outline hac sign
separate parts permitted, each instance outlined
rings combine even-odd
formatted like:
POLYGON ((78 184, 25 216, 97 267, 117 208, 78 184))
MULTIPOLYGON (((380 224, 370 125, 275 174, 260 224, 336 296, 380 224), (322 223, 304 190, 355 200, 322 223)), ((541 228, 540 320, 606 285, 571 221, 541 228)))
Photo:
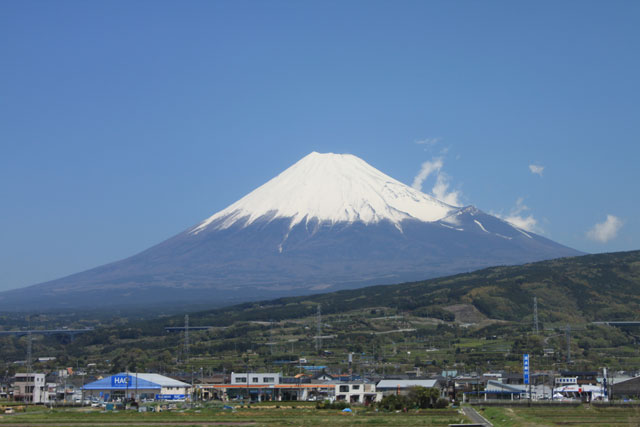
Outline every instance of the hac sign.
POLYGON ((130 386, 132 382, 132 377, 127 375, 116 375, 111 377, 111 386, 114 387, 120 387, 125 388, 130 386))

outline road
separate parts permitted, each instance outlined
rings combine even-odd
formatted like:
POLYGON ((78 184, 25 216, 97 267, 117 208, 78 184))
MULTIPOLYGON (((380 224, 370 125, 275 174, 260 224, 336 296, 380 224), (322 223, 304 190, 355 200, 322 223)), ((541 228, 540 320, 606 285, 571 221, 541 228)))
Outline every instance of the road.
POLYGON ((468 418, 472 420, 472 422, 481 425, 491 427, 494 425, 491 423, 473 408, 469 406, 466 406, 462 408, 464 413, 468 418))

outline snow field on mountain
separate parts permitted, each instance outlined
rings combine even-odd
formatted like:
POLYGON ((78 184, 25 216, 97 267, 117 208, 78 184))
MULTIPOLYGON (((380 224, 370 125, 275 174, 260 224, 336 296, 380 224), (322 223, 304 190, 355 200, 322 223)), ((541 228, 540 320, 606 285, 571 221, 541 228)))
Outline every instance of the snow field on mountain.
POLYGON ((458 209, 410 187, 377 170, 358 157, 347 154, 320 153, 312 152, 277 176, 228 207, 207 219, 193 229, 192 233, 197 234, 215 222, 214 229, 225 229, 240 221, 246 227, 260 218, 291 218, 291 228, 303 221, 317 220, 321 222, 354 222, 359 221, 369 224, 387 220, 398 226, 404 219, 415 219, 426 222, 433 222, 445 217, 458 209))

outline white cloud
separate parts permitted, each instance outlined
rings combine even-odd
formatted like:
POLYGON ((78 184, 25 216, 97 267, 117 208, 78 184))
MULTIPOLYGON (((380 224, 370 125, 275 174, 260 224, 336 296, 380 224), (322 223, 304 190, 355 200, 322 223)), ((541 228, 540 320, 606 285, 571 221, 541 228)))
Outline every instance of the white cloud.
POLYGON ((436 137, 434 138, 426 138, 419 140, 415 141, 416 144, 423 145, 432 146, 438 143, 441 139, 442 138, 436 137))
POLYGON ((524 199, 521 197, 516 200, 516 206, 512 209, 508 215, 504 216, 500 214, 496 214, 494 215, 512 224, 513 225, 526 231, 535 232, 540 232, 537 221, 532 214, 525 215, 524 212, 530 210, 529 207, 524 204, 524 199))
POLYGON ((448 191, 449 185, 449 180, 448 176, 444 173, 440 172, 438 174, 436 182, 432 190, 433 196, 442 201, 450 205, 457 206, 461 206, 461 203, 459 199, 461 194, 458 190, 448 191))
POLYGON ((510 215, 502 219, 513 225, 526 231, 535 232, 537 229, 537 220, 531 215, 526 216, 518 215, 510 215))
POLYGON ((438 173, 443 166, 442 158, 437 158, 423 163, 419 172, 414 178, 412 185, 414 189, 421 191, 423 182, 428 178, 428 176, 435 172, 438 173))
POLYGON ((613 215, 609 214, 604 222, 595 224, 587 233, 587 237, 592 240, 602 243, 605 243, 615 238, 618 232, 623 225, 623 221, 619 218, 613 215))
POLYGON ((441 171, 443 167, 443 161, 441 157, 439 157, 423 163, 420 170, 413 180, 412 187, 417 190, 422 191, 422 187, 424 182, 430 175, 435 174, 437 175, 436 182, 433 187, 431 193, 432 196, 448 204, 455 206, 460 206, 463 204, 460 202, 461 192, 458 190, 449 191, 449 177, 445 173, 441 171))
POLYGON ((536 174, 540 176, 542 176, 545 167, 540 165, 530 164, 529 167, 531 173, 536 174))

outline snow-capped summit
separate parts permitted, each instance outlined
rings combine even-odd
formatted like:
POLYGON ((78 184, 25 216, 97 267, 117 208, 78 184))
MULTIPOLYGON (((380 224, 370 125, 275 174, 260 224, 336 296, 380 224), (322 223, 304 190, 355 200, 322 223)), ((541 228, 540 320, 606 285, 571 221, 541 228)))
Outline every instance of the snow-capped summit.
POLYGON ((292 228, 303 221, 308 222, 313 220, 332 223, 357 221, 369 224, 387 220, 399 228, 402 220, 415 219, 426 222, 432 222, 443 218, 458 209, 412 188, 386 175, 354 155, 312 152, 277 176, 228 207, 207 219, 192 230, 195 235, 210 226, 214 229, 224 229, 239 223, 246 227, 260 218, 277 219, 284 218, 291 219, 288 227, 292 228))

